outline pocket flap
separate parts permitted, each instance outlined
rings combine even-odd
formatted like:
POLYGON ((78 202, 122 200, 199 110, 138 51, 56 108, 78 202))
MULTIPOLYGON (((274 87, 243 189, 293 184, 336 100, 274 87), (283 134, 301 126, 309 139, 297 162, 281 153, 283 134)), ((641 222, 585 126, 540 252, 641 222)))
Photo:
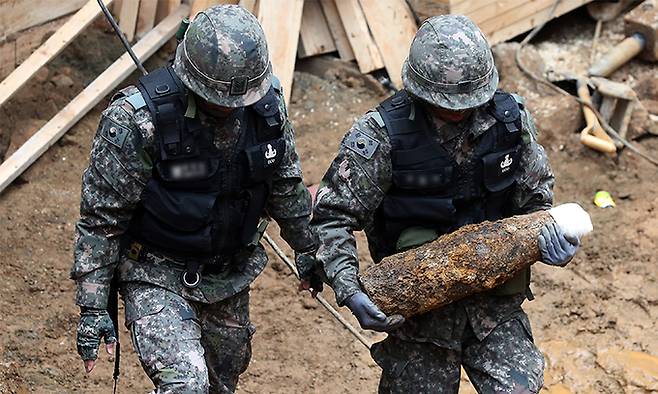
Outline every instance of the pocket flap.
POLYGON ((145 200, 144 205, 148 212, 170 227, 174 227, 183 231, 191 232, 199 229, 208 224, 211 220, 216 197, 215 193, 197 193, 177 190, 171 191, 164 188, 155 180, 152 180, 147 183, 145 190, 145 200))

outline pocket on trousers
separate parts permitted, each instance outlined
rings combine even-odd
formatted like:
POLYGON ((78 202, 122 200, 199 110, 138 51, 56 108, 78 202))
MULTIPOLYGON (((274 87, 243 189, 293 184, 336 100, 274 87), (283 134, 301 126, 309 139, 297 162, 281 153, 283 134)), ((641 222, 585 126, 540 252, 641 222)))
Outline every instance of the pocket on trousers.
POLYGON ((400 377, 409 363, 409 359, 402 359, 391 353, 390 351, 392 347, 390 344, 385 345, 384 342, 389 341, 391 337, 390 337, 385 340, 372 345, 370 352, 373 359, 380 367, 382 369, 382 373, 390 380, 394 380, 400 377))

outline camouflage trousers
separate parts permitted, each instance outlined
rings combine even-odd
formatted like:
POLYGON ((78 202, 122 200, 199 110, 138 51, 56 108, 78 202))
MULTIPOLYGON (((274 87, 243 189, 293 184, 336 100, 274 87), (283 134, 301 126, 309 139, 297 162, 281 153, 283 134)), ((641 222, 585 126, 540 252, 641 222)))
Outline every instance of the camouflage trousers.
POLYGON ((371 353, 374 359, 383 370, 379 385, 379 393, 457 393, 459 389, 461 369, 463 367, 473 385, 479 393, 538 393, 542 386, 544 365, 543 355, 534 344, 527 316, 524 314, 498 325, 487 337, 480 341, 476 338, 469 324, 466 324, 461 340, 461 349, 453 350, 426 343, 405 341, 390 335, 384 340, 372 346, 371 353))
POLYGON ((251 358, 251 338, 255 330, 249 319, 249 294, 247 289, 226 300, 211 305, 189 301, 177 294, 159 287, 147 284, 128 283, 121 286, 126 308, 126 324, 131 333, 134 348, 146 373, 155 385, 157 393, 234 393, 240 374, 245 371, 251 358))

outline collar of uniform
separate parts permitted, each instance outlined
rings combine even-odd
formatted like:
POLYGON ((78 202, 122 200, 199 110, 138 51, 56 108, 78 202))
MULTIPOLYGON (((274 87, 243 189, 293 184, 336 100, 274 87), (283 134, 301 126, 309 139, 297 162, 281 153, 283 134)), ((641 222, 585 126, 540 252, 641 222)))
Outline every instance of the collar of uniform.
POLYGON ((197 108, 195 99, 193 94, 188 94, 187 106, 186 111, 184 115, 185 117, 193 119, 196 117, 197 112, 197 108))
POLYGON ((476 108, 474 112, 471 116, 469 120, 469 126, 471 135, 473 138, 477 138, 490 128, 496 123, 496 119, 487 111, 486 106, 481 106, 476 108))

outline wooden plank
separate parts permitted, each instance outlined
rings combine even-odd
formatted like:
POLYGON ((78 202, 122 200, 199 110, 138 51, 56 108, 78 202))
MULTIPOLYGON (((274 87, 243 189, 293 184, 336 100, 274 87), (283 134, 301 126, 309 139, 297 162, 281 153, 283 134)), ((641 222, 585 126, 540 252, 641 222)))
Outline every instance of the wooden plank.
POLYGON ((15 69, 16 65, 16 44, 15 39, 7 42, 0 44, 0 79, 9 74, 15 69))
MULTIPOLYGON (((39 48, 33 53, 10 75, 0 83, 0 107, 43 66, 58 54, 76 37, 99 15, 101 14, 101 10, 95 0, 92 0, 76 13, 39 48)), ((105 4, 109 5, 113 0, 104 0, 105 4)))
POLYGON ((361 72, 366 73, 383 68, 384 64, 378 48, 373 39, 368 28, 365 16, 358 0, 335 0, 336 5, 340 18, 345 29, 351 46, 354 53, 361 72))
POLYGON ((16 37, 16 60, 18 66, 24 61, 55 32, 63 25, 65 24, 68 18, 60 18, 56 20, 48 22, 42 25, 33 27, 22 32, 16 37))
MULTIPOLYGON (((450 14, 458 14, 469 15, 474 12, 482 8, 504 2, 506 0, 489 0, 467 1, 462 1, 459 0, 450 2, 450 14)), ((523 3, 528 3, 536 0, 523 0, 523 3)))
MULTIPOLYGON (((534 27, 543 22, 547 17, 554 2, 553 0, 542 0, 545 7, 536 11, 530 15, 526 15, 521 18, 515 16, 516 10, 513 10, 503 16, 484 22, 480 27, 486 35, 488 40, 491 45, 504 41, 530 30, 534 27), (501 24, 498 19, 506 19, 506 24, 501 24)), ((562 15, 572 10, 589 2, 591 0, 562 0, 556 10, 554 17, 562 15)))
POLYGON ((477 24, 484 23, 482 22, 500 17, 503 14, 509 11, 514 10, 524 4, 528 3, 528 0, 498 0, 486 4, 476 9, 465 12, 454 11, 453 13, 460 13, 468 16, 477 24))
MULTIPOLYGON (((111 12, 116 19, 119 17, 123 3, 123 0, 115 0, 112 4, 111 8, 109 8, 111 12)), ((126 0, 129 1, 131 0, 126 0)))
POLYGON ((0 40, 15 33, 44 23, 74 12, 81 8, 88 0, 40 0, 37 2, 33 0, 0 0, 0 40))
MULTIPOLYGON (((36 133, 11 156, 0 165, 0 192, 4 189, 86 114, 90 110, 112 91, 137 68, 127 53, 126 53, 111 65, 36 133)), ((189 14, 189 7, 185 3, 143 37, 140 41, 133 46, 133 50, 140 60, 144 61, 154 53, 175 34, 178 29, 181 19, 189 14)))
POLYGON ((156 11, 156 15, 155 24, 157 24, 164 19, 181 5, 181 0, 158 0, 158 6, 156 11))
POLYGON ((257 0, 239 0, 239 5, 246 9, 253 14, 255 14, 257 0))
POLYGON ((267 41, 274 74, 278 77, 281 83, 287 104, 290 98, 295 63, 304 2, 303 0, 259 0, 258 19, 263 28, 267 41))
POLYGON ((336 47, 321 7, 318 0, 306 0, 304 4, 301 24, 299 49, 298 53, 298 57, 302 58, 330 52, 336 51, 336 47))
POLYGON ((334 0, 320 0, 320 2, 336 47, 338 51, 340 58, 345 61, 350 61, 355 59, 354 53, 348 39, 347 34, 341 20, 334 0))
POLYGON ((152 29, 155 24, 156 13, 158 4, 158 0, 140 0, 136 29, 136 35, 139 39, 146 33, 152 29))
POLYGON ((232 4, 237 5, 239 0, 194 0, 193 2, 191 14, 193 16, 189 19, 193 20, 196 15, 200 12, 210 7, 222 4, 232 4))
POLYGON ((124 34, 125 34, 128 41, 132 42, 135 37, 137 18, 140 4, 140 0, 124 0, 122 6, 119 19, 119 25, 124 34))
POLYGON ((414 18, 405 0, 360 0, 361 5, 370 29, 384 62, 390 79, 397 88, 402 88, 401 72, 403 63, 408 55, 410 45, 415 35, 417 28, 414 18))

